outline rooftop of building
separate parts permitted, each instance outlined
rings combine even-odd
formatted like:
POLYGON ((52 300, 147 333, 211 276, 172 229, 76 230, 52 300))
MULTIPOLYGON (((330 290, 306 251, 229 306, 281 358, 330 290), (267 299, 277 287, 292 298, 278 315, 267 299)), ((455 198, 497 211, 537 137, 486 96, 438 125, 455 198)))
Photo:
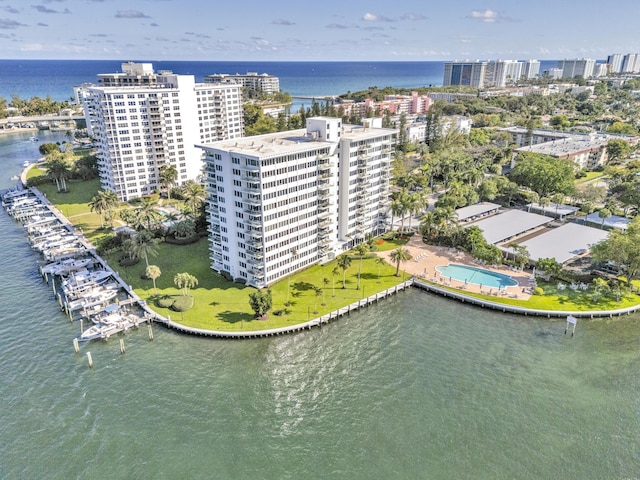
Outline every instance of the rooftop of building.
MULTIPOLYGON (((323 141, 304 128, 290 131, 279 132, 227 140, 222 140, 207 144, 199 145, 200 147, 232 151, 240 154, 263 157, 274 156, 312 150, 335 145, 335 142, 323 141)), ((354 125, 342 125, 341 138, 352 140, 364 140, 378 138, 383 131, 391 134, 396 133, 395 129, 371 128, 354 125)), ((313 117, 319 119, 337 120, 333 117, 313 117)))
POLYGON ((222 140, 207 144, 199 145, 199 147, 225 150, 248 156, 266 157, 307 151, 333 145, 333 143, 316 139, 307 135, 306 129, 299 129, 290 131, 273 133, 266 134, 227 140, 222 140))

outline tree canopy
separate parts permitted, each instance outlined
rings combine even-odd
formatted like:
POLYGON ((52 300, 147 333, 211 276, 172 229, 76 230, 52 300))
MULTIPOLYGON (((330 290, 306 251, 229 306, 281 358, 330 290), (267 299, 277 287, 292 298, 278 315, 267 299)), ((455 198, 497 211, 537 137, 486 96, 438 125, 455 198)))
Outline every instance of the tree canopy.
POLYGON ((545 155, 535 154, 524 152, 520 152, 516 160, 516 165, 510 175, 510 179, 518 184, 529 188, 535 192, 541 197, 548 197, 556 193, 562 193, 569 196, 574 190, 574 182, 575 176, 573 166, 569 161, 545 155))

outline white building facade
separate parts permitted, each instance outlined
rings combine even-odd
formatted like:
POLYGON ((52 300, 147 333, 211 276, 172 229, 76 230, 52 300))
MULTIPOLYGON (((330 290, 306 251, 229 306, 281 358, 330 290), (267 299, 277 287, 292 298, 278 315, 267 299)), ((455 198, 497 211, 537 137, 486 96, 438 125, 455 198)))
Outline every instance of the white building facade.
POLYGON ((160 170, 165 166, 173 165, 178 173, 177 184, 200 177, 203 169, 202 151, 194 145, 207 141, 239 137, 243 135, 241 92, 238 85, 213 87, 196 84, 193 76, 153 71, 151 64, 124 63, 122 73, 98 75, 98 85, 84 85, 78 92, 84 108, 88 131, 93 138, 97 152, 99 173, 102 188, 116 193, 121 200, 129 200, 160 191, 160 170))
POLYGON ((247 89, 251 92, 260 91, 269 94, 274 94, 280 92, 279 77, 264 73, 259 75, 257 72, 249 72, 243 75, 241 74, 236 74, 232 75, 228 74, 216 74, 205 76, 204 82, 218 84, 223 83, 232 83, 239 84, 247 89))
POLYGON ((389 205, 389 181, 393 148, 397 137, 396 130, 343 125, 340 119, 331 117, 308 118, 306 129, 243 138, 236 141, 223 141, 200 146, 205 151, 211 268, 257 287, 265 287, 293 272, 313 264, 326 262, 364 240, 368 234, 380 234, 387 230, 386 222, 389 205))

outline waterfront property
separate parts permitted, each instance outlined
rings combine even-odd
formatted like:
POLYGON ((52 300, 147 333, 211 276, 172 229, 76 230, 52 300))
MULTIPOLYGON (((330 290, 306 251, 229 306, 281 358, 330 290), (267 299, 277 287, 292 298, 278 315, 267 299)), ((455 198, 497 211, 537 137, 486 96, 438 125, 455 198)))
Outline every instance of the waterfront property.
POLYGON ((317 263, 327 263, 343 252, 364 241, 366 235, 378 235, 386 231, 389 200, 389 181, 393 148, 397 133, 395 129, 372 128, 364 126, 343 125, 341 119, 330 117, 314 117, 307 119, 306 129, 269 134, 202 145, 206 154, 208 195, 207 199, 210 229, 211 268, 257 287, 268 286, 294 272, 317 263))
POLYGON ((443 266, 437 266, 435 269, 441 277, 447 278, 451 281, 454 279, 459 282, 464 282, 465 285, 472 284, 489 288, 494 288, 501 290, 506 287, 517 286, 518 282, 509 275, 481 268, 466 265, 450 264, 443 266))
POLYGON ((155 73, 151 64, 122 63, 122 73, 98 74, 98 85, 84 85, 77 91, 84 107, 88 131, 95 139, 101 185, 103 189, 115 192, 121 200, 128 200, 152 193, 165 187, 170 187, 161 176, 162 167, 172 167, 176 170, 172 184, 178 185, 200 176, 202 168, 202 151, 194 146, 199 143, 243 136, 241 84, 211 84, 195 83, 194 75, 180 75, 165 71, 155 73))

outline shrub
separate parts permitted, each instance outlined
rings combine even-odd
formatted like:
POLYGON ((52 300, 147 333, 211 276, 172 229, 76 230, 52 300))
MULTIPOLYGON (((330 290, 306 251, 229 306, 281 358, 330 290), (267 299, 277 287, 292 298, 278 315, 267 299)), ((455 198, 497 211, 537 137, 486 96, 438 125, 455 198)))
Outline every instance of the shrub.
POLYGON ((175 311, 180 312, 188 311, 193 307, 194 303, 194 298, 191 296, 182 295, 177 297, 174 301, 170 308, 175 311))
POLYGON ((247 279, 238 277, 234 279, 234 282, 239 284, 246 285, 246 280, 247 279))
POLYGON ((42 185, 51 183, 51 179, 45 175, 42 175, 34 177, 28 179, 27 182, 27 187, 34 187, 42 185))
POLYGON ((136 257, 132 258, 130 256, 126 255, 121 258, 118 262, 120 266, 125 267, 131 266, 135 265, 139 263, 140 259, 136 257))
POLYGON ((233 281, 233 277, 229 274, 231 273, 225 271, 221 271, 220 273, 223 278, 228 281, 231 282, 233 281))
POLYGON ((534 295, 544 295, 544 290, 540 287, 536 287, 533 292, 534 295))
POLYGON ((184 238, 176 238, 172 236, 166 236, 165 239, 165 243, 176 245, 185 245, 195 243, 200 240, 200 236, 196 234, 192 236, 184 238))
POLYGON ((169 296, 164 296, 157 299, 156 303, 158 307, 165 308, 170 308, 174 303, 174 298, 169 296))

